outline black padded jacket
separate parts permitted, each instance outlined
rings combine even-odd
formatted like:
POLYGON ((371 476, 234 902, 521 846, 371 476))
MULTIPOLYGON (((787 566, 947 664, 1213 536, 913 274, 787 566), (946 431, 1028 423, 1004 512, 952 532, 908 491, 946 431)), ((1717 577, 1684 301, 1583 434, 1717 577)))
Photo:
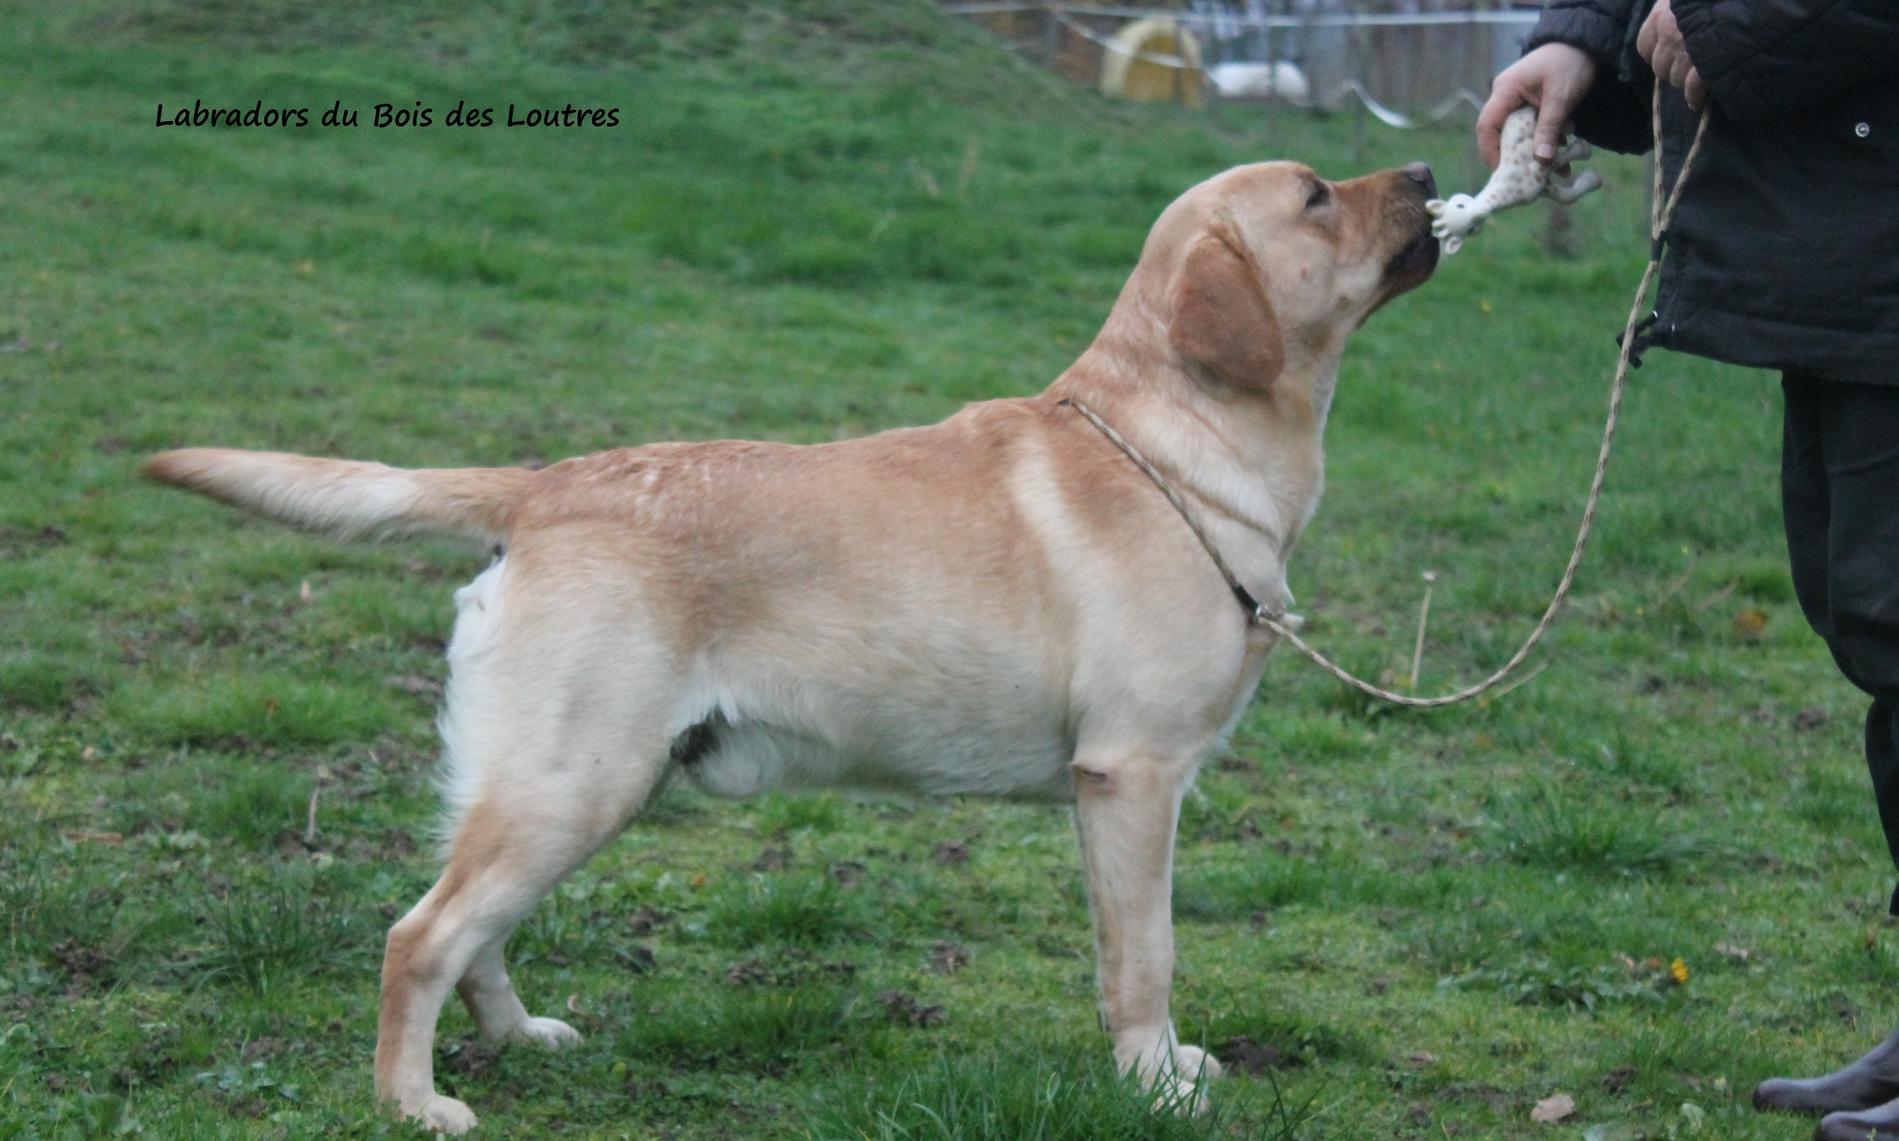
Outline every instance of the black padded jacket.
MULTIPOLYGON (((1655 320, 1646 340, 1665 347, 1729 362, 1854 382, 1899 384, 1899 0, 1671 0, 1689 56, 1708 88, 1713 118, 1670 232, 1655 320)), ((1652 0, 1557 0, 1546 9, 1528 46, 1560 41, 1588 51, 1600 64, 1598 80, 1573 117, 1576 132, 1596 145, 1623 152, 1646 152, 1652 143, 1650 101, 1655 78, 1633 47, 1652 0)), ((1698 119, 1672 87, 1663 102, 1664 176, 1670 186, 1698 119)))

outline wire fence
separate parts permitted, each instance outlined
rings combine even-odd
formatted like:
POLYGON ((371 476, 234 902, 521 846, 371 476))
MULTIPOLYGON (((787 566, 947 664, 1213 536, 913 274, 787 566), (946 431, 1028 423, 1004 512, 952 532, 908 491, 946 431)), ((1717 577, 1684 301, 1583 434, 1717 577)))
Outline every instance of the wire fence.
POLYGON ((1207 99, 1267 99, 1331 111, 1361 109, 1377 121, 1401 130, 1448 118, 1467 123, 1481 104, 1492 76, 1517 58, 1541 11, 1541 4, 1480 7, 1446 0, 1194 0, 1180 7, 1003 0, 969 0, 945 4, 947 10, 973 19, 1017 44, 1018 49, 1072 80, 1136 98, 1162 98, 1197 106, 1207 99))

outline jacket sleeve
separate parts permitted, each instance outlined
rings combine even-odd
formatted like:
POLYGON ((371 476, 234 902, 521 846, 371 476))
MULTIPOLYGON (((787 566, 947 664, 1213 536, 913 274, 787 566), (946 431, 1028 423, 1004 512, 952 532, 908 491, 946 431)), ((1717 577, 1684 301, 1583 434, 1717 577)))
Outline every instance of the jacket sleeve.
POLYGON ((1635 56, 1631 45, 1647 5, 1643 0, 1556 0, 1546 8, 1526 44, 1525 52, 1549 43, 1564 43, 1578 48, 1595 58, 1599 66, 1597 81, 1571 115, 1574 132, 1595 145, 1625 153, 1643 153, 1653 144, 1647 97, 1654 78, 1635 56))
POLYGON ((1899 4, 1892 0, 1672 0, 1672 7, 1690 57, 1714 100, 1728 117, 1741 124, 1766 122, 1797 111, 1881 74, 1899 73, 1899 4))

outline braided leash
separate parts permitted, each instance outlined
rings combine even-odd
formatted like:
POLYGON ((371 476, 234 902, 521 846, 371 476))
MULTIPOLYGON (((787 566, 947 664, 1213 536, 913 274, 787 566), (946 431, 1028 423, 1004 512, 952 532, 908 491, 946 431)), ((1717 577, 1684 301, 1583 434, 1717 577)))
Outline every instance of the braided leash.
POLYGON ((1662 193, 1661 85, 1657 83, 1652 110, 1655 155, 1650 237, 1650 259, 1636 289, 1632 308, 1624 327, 1599 454, 1574 547, 1550 603, 1528 638, 1504 665, 1480 682, 1448 694, 1426 698, 1397 693, 1358 678, 1303 640, 1284 611, 1260 603, 1238 580, 1189 507, 1155 467, 1088 406, 1072 399, 1061 402, 1072 406, 1122 452, 1160 489, 1205 549, 1254 624, 1266 626, 1338 680, 1373 697, 1404 706, 1430 708, 1460 703, 1488 692, 1513 674, 1540 642, 1564 606, 1587 547, 1607 473, 1641 312, 1661 263, 1667 229, 1703 143, 1709 117, 1705 110, 1667 198, 1662 193))

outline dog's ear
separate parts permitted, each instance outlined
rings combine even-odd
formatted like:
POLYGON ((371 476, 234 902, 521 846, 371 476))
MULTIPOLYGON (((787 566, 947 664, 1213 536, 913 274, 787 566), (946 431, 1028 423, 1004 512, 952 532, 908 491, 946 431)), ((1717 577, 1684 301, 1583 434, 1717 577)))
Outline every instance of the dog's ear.
POLYGON ((1283 342, 1276 317, 1256 273, 1228 241, 1214 234, 1200 237, 1188 251, 1172 284, 1168 339, 1173 348, 1191 364, 1236 387, 1260 389, 1268 388, 1284 367, 1283 342))

